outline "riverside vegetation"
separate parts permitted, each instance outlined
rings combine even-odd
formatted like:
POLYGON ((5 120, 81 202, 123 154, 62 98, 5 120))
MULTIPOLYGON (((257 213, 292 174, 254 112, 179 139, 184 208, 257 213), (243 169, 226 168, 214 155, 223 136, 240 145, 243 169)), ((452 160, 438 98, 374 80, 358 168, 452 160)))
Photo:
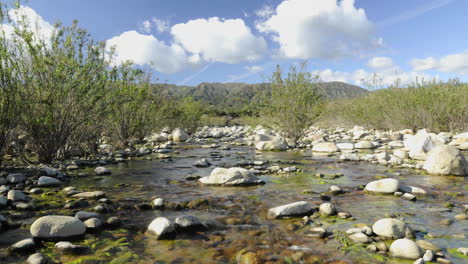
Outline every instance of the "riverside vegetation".
POLYGON ((22 19, 13 24, 8 18, 16 9, 1 5, 1 21, 11 26, 2 28, 0 42, 0 263, 11 263, 336 263, 465 263, 468 257, 466 230, 468 204, 466 199, 468 167, 466 152, 468 148, 468 84, 457 81, 420 83, 403 87, 398 83, 388 88, 370 92, 351 86, 344 86, 355 93, 352 98, 331 98, 329 94, 338 94, 306 71, 305 64, 291 67, 286 74, 278 67, 267 84, 257 85, 253 90, 210 102, 216 96, 197 96, 197 88, 206 89, 207 83, 196 88, 151 84, 151 76, 129 62, 119 65, 112 65, 113 50, 94 39, 75 22, 70 26, 59 24, 50 39, 39 39, 30 22, 22 19))

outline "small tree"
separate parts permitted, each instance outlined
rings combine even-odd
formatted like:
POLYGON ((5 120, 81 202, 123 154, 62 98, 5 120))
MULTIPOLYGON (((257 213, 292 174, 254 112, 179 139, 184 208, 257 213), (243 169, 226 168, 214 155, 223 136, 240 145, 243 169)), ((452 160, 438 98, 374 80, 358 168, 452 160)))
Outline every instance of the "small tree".
POLYGON ((302 136, 305 129, 311 125, 319 115, 321 111, 321 96, 320 87, 318 86, 319 78, 306 71, 306 62, 301 64, 299 71, 295 66, 291 66, 288 75, 284 76, 279 65, 271 77, 271 96, 262 102, 262 114, 270 118, 274 125, 278 126, 283 135, 295 141, 296 141, 302 136))
POLYGON ((120 66, 114 67, 111 73, 111 90, 117 103, 112 104, 112 109, 110 113, 109 122, 110 134, 113 140, 115 140, 120 147, 127 147, 131 145, 132 139, 138 141, 151 132, 155 125, 155 111, 158 107, 157 96, 151 93, 150 77, 142 71, 133 67, 132 63, 125 63, 120 66))
MULTIPOLYGON (((4 149, 8 139, 13 129, 19 120, 17 113, 18 107, 18 90, 21 84, 18 78, 17 66, 18 60, 15 59, 17 51, 16 49, 12 49, 10 35, 5 31, 4 27, 1 27, 0 34, 0 165, 1 165, 4 149)), ((8 21, 8 17, 6 17, 6 9, 4 5, 0 3, 0 23, 8 21)))
POLYGON ((21 51, 16 60, 21 61, 18 68, 19 78, 22 84, 21 93, 21 127, 28 135, 37 152, 39 162, 50 163, 54 158, 64 157, 72 135, 79 132, 82 126, 100 120, 106 112, 108 97, 107 89, 108 73, 107 69, 109 64, 106 58, 104 43, 96 43, 84 29, 79 28, 76 21, 69 27, 57 25, 50 40, 42 40, 31 31, 28 22, 20 19, 15 29, 18 40, 15 45, 21 51))

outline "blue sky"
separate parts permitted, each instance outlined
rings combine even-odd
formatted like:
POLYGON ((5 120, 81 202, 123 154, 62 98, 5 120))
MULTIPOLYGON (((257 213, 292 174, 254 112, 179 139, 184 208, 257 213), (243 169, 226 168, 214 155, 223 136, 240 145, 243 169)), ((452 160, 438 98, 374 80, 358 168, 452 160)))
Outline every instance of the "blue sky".
POLYGON ((397 77, 404 82, 413 81, 416 77, 428 79, 433 78, 445 79, 456 77, 468 82, 468 0, 285 0, 138 0, 134 1, 124 0, 31 0, 22 4, 40 17, 34 17, 52 25, 57 20, 69 25, 74 18, 98 40, 105 40, 117 48, 116 63, 129 59, 153 72, 154 79, 163 82, 191 85, 196 85, 202 82, 246 82, 253 83, 266 81, 277 63, 286 68, 292 63, 307 59, 309 70, 319 74, 324 81, 336 80, 359 84, 377 74, 384 84, 391 84, 397 77))

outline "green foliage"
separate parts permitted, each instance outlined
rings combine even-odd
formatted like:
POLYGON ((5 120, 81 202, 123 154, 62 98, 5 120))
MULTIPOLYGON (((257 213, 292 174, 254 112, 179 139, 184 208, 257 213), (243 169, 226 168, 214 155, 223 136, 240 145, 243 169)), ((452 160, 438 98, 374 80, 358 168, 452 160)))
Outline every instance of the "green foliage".
POLYGON ((268 117, 271 122, 279 128, 286 137, 296 141, 302 136, 304 130, 312 124, 319 115, 321 110, 321 94, 318 84, 319 78, 306 71, 306 65, 304 62, 299 70, 295 66, 291 66, 287 76, 284 76, 279 66, 277 66, 277 70, 272 74, 271 81, 271 96, 264 99, 260 106, 261 108, 260 112, 263 116, 268 117))
POLYGON ((155 119, 156 109, 159 103, 156 99, 159 98, 151 93, 149 81, 150 77, 140 70, 134 68, 131 63, 126 63, 112 69, 110 73, 110 93, 113 93, 114 103, 111 104, 110 116, 108 122, 109 134, 119 147, 127 147, 136 142, 131 140, 138 141, 142 140, 144 136, 148 135, 155 126, 155 119))
POLYGON ((174 98, 164 105, 161 111, 161 115, 162 119, 160 122, 165 125, 171 128, 181 128, 189 132, 194 132, 200 124, 202 116, 207 112, 207 108, 202 102, 196 101, 191 97, 186 97, 179 100, 174 98))
POLYGON ((105 57, 104 44, 95 42, 84 29, 79 28, 76 21, 70 26, 57 25, 50 40, 42 40, 37 37, 29 30, 27 22, 19 20, 16 30, 17 40, 14 44, 19 51, 15 59, 21 61, 14 70, 18 72, 22 85, 20 92, 21 106, 19 112, 21 120, 21 129, 27 133, 39 156, 39 161, 49 163, 55 158, 64 156, 71 136, 80 132, 81 127, 90 122, 97 122, 106 108, 107 90, 107 71, 108 63, 105 57))
POLYGON ((431 82, 415 83, 402 88, 398 83, 386 89, 382 89, 371 92, 363 96, 353 99, 346 99, 329 103, 325 114, 326 118, 338 121, 346 121, 353 125, 361 125, 378 129, 392 129, 396 130, 409 128, 415 130, 423 128, 427 128, 434 132, 463 130, 467 128, 468 120, 468 85, 455 80, 446 83, 436 82, 431 82))

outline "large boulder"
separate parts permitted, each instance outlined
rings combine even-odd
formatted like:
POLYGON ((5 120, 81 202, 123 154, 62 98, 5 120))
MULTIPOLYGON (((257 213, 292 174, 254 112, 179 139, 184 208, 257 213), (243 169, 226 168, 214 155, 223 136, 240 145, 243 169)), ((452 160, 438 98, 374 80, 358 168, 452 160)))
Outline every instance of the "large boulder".
POLYGON ((42 239, 49 240, 53 240, 74 237, 79 236, 84 234, 86 230, 85 226, 82 221, 76 218, 68 216, 50 215, 41 217, 35 221, 31 226, 30 231, 32 236, 42 239))
POLYGON ((338 151, 339 150, 336 144, 332 142, 320 142, 322 143, 318 143, 313 146, 312 151, 316 152, 333 153, 338 151))
POLYGON ((199 181, 204 184, 211 185, 237 186, 263 184, 264 182, 260 180, 250 171, 246 169, 238 167, 228 168, 230 169, 222 168, 217 168, 213 170, 209 176, 200 178, 199 181))
POLYGON ((418 244, 413 241, 409 239, 398 239, 393 242, 390 247, 390 254, 394 257, 413 260, 419 259, 423 254, 423 250, 418 246, 418 244))
POLYGON ((175 225, 169 220, 166 218, 162 217, 158 217, 152 221, 148 227, 147 231, 157 236, 158 239, 162 239, 166 238, 170 236, 174 233, 175 229, 175 225))
POLYGON ((409 136, 404 140, 404 144, 405 148, 409 150, 409 155, 412 159, 423 160, 427 159, 427 153, 437 146, 442 143, 436 140, 435 139, 436 134, 432 135, 424 129, 419 131, 413 136, 409 136))
POLYGON ((387 179, 383 179, 370 182, 366 185, 365 190, 371 192, 375 193, 388 194, 392 194, 398 190, 400 186, 400 182, 396 179, 388 178, 387 179))
POLYGON ((454 175, 461 176, 468 175, 468 163, 463 154, 456 148, 452 146, 439 146, 430 151, 426 160, 423 167, 427 172, 431 174, 444 175, 454 175))
POLYGON ((268 214, 269 217, 273 218, 277 218, 289 216, 300 216, 305 215, 313 211, 313 208, 311 204, 305 201, 299 201, 301 202, 297 202, 284 205, 276 207, 269 209, 268 214))
POLYGON ((173 131, 172 136, 172 140, 176 142, 184 142, 184 141, 188 140, 189 136, 185 131, 179 128, 177 128, 173 131))
POLYGON ((276 136, 272 136, 260 134, 257 134, 254 139, 256 143, 255 146, 257 150, 271 151, 274 150, 286 150, 288 147, 287 141, 282 137, 276 136))
POLYGON ((372 227, 373 232, 378 235, 383 237, 396 239, 400 238, 404 238, 407 234, 411 233, 411 229, 402 221, 398 219, 392 218, 384 218, 377 221, 376 221, 372 227))

